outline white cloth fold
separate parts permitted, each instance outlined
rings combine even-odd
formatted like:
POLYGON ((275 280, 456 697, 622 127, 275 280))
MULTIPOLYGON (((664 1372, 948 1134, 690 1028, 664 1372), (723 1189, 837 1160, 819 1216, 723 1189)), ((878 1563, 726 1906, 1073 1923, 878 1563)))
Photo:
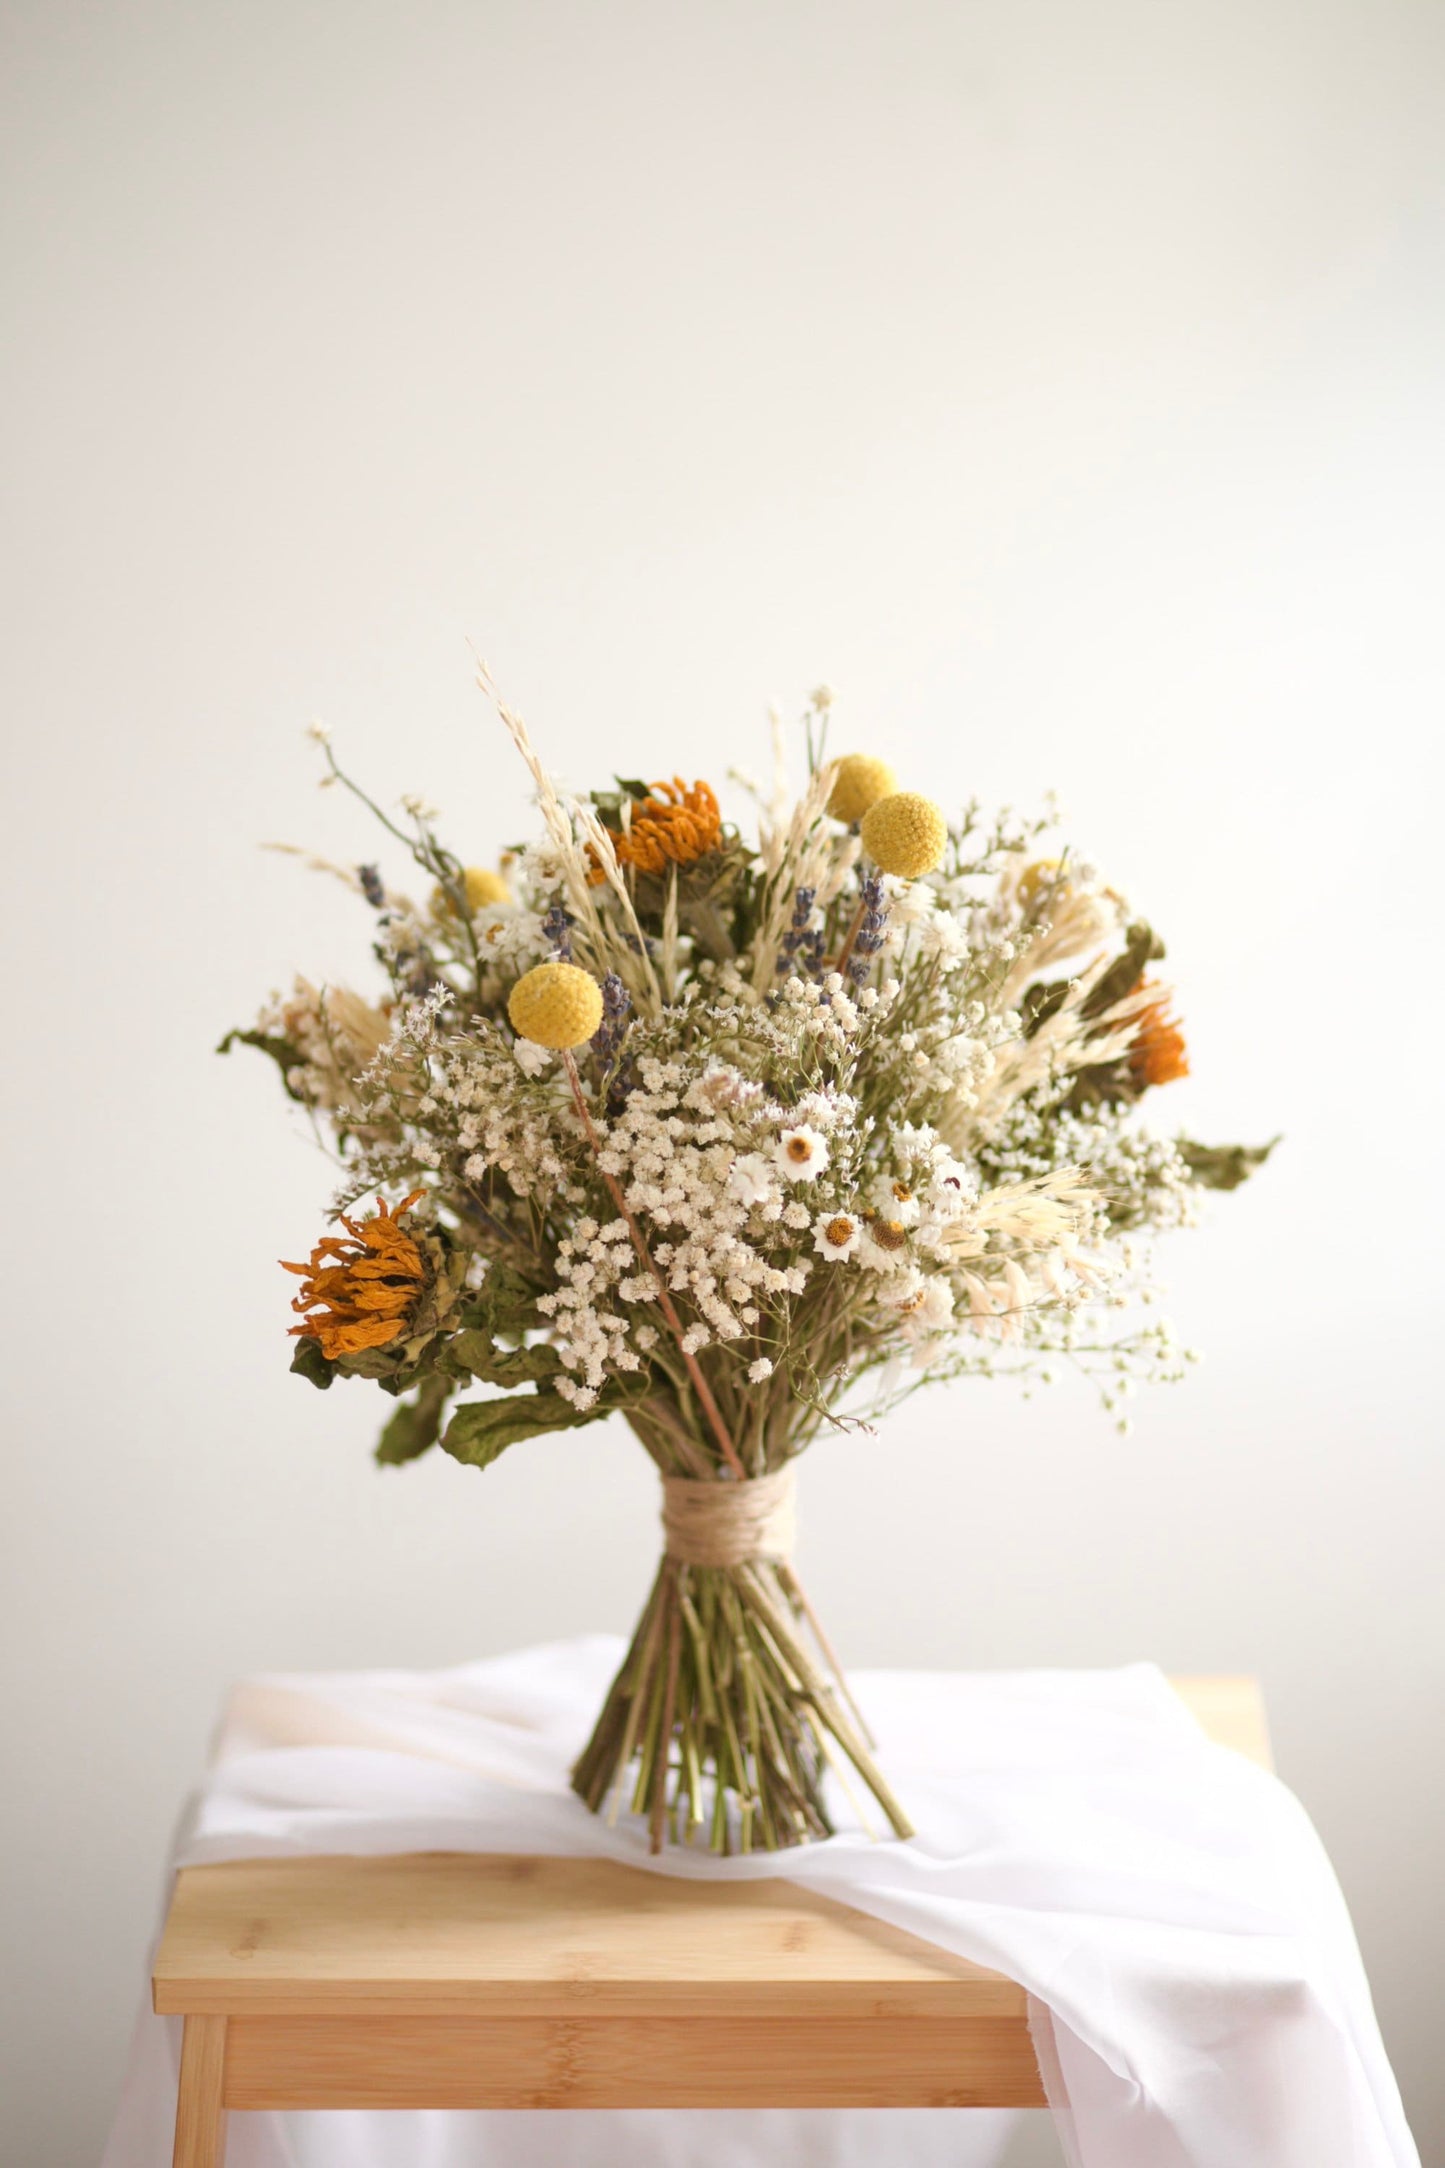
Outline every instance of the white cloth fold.
MULTIPOLYGON (((726 1861, 681 1850, 650 1860, 640 1833, 589 1816, 566 1779, 622 1648, 599 1636, 433 1673, 377 1672, 251 1679, 233 1693, 208 1776, 184 1823, 174 1864, 263 1855, 459 1850, 608 1855, 664 1873, 729 1878, 781 1875, 1005 1973, 1026 1986, 1040 2062, 1069 2168, 1419 2168, 1343 1901, 1308 1817, 1275 1778, 1207 1739, 1152 1665, 1099 1673, 962 1674, 863 1672, 850 1679, 878 1738, 881 1759, 920 1832, 910 1843, 872 1841, 835 1798, 840 1835, 802 1850, 726 1861)), ((895 2158, 915 2168, 996 2160, 1010 2118, 958 2111, 654 2113, 233 2117, 232 2168, 513 2168, 513 2164, 760 2165, 775 2159, 845 2168, 895 2158)), ((174 2111, 175 2029, 144 2015, 102 2168, 165 2168, 174 2111)))

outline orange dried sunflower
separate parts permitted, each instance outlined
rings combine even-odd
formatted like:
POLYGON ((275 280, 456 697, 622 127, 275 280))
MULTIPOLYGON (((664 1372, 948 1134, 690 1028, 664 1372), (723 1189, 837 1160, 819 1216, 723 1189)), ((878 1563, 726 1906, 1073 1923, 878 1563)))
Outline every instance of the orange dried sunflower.
POLYGON ((392 1212, 380 1197, 376 1216, 360 1221, 341 1216, 348 1239, 329 1235, 315 1245, 308 1264, 283 1261, 284 1269, 303 1277, 303 1288, 291 1306, 304 1320, 290 1329, 290 1336, 315 1337, 328 1360, 386 1346, 402 1337, 427 1282, 427 1268, 415 1241, 399 1222, 424 1193, 415 1190, 392 1212))
MULTIPOLYGON (((671 781, 650 784, 651 796, 633 803, 630 828, 614 837, 617 860, 644 873, 661 875, 670 863, 685 867, 718 848, 721 837, 720 811, 712 787, 700 779, 689 788, 679 776, 671 781)), ((595 886, 605 878, 595 858, 588 879, 595 886)))
MULTIPOLYGON (((1128 1055, 1129 1067, 1134 1080, 1140 1088, 1156 1086, 1187 1077, 1190 1072, 1185 1039, 1179 1022, 1168 1014, 1171 998, 1169 989, 1160 987, 1158 1000, 1144 1006, 1137 1014, 1135 1036, 1128 1055)), ((1145 978, 1140 980, 1136 991, 1145 991, 1159 983, 1145 978)))

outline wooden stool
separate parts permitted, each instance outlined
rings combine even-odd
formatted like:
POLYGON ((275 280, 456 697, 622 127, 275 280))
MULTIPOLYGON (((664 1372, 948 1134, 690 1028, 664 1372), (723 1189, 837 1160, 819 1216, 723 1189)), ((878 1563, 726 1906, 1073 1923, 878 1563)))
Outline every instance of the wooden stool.
MULTIPOLYGON (((155 2011, 185 2017, 174 2168, 221 2168, 227 2109, 385 2108, 1038 2107, 1045 2103, 1019 1985, 876 1920, 780 1880, 721 1882, 673 1878, 593 1859, 422 1854, 271 1859, 192 1867, 180 1871, 152 1979, 155 2011)), ((1176 1680, 1176 1689, 1212 1737, 1268 1765, 1269 1751, 1260 1691, 1250 1679, 1176 1680)))

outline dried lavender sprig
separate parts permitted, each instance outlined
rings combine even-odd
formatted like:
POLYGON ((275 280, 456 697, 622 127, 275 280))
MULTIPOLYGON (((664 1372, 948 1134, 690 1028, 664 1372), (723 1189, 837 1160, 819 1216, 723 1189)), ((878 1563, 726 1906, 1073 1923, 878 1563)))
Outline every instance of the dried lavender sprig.
POLYGON ((775 969, 781 977, 795 972, 809 978, 820 975, 823 958, 824 935, 822 929, 809 926, 816 895, 815 887, 803 884, 796 891, 791 923, 782 938, 775 969))
POLYGON ((572 916, 558 903, 554 902, 542 920, 542 931, 554 948, 555 960, 570 963, 573 959, 571 939, 572 916))
POLYGON ((385 907, 386 897, 378 866, 372 863, 363 863, 356 868, 357 877, 366 901, 377 911, 385 907))
POLYGON ((602 1067, 609 1067, 615 1058, 627 1030, 627 1020, 632 1005, 630 993, 617 973, 608 971, 602 982, 603 1021, 590 1041, 591 1050, 602 1067))
POLYGON ((885 935, 888 915, 884 898, 882 876, 875 872, 864 875, 861 886, 863 911, 853 938, 846 968, 854 984, 861 987, 869 975, 873 958, 882 946, 885 935))

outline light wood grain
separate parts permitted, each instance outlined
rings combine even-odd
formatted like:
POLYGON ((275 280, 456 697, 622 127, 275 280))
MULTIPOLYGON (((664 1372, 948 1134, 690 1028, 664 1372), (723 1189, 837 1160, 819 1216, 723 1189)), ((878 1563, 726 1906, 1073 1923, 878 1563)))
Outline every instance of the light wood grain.
POLYGON ((693 1881, 593 1859, 426 1854, 236 1862, 182 1873, 154 1973, 156 2009, 324 2015, 349 2011, 561 2017, 599 2009, 618 2016, 840 2016, 861 2009, 897 2017, 1019 2016, 1023 1992, 997 1975, 819 1895, 781 1881, 693 1881))
MULTIPOLYGON (((231 2107, 482 2107, 1039 2105, 1043 2097, 1028 2029, 1026 1994, 1012 1981, 786 1881, 677 1878, 594 1859, 419 1854, 239 1861, 181 1872, 153 1977, 156 2010, 186 2013, 190 2083, 184 2087, 176 2159, 185 2168, 218 2168, 219 2085, 231 2107)), ((1261 1695, 1251 1679, 1207 1678, 1173 1682, 1210 1737, 1268 1766, 1269 1748, 1261 1695)))
POLYGON ((224 2168, 226 2128, 224 2109, 228 2027, 225 2017, 192 2014, 184 2023, 172 2168, 224 2168))
POLYGON ((233 2108, 452 2108, 560 2109, 773 2107, 1042 2106, 1044 2098, 1030 2039, 1023 2020, 847 2018, 773 2020, 656 2018, 486 2019, 347 2016, 328 2018, 245 2017, 233 2021, 225 2099, 233 2108))
MULTIPOLYGON (((1023 2017, 1023 1991, 1000 1976, 785 1881, 681 1880, 596 1859, 417 1854, 387 1856, 240 1861, 182 1871, 153 1975, 155 2006, 160 2012, 339 2014, 346 2012, 566 2017, 590 2010, 621 2016, 840 2016, 866 2010, 901 2018, 1023 2017)), ((1247 1678, 1178 1681, 1180 1693, 1213 1736, 1267 1761, 1268 1748, 1258 1687, 1247 1678)))

